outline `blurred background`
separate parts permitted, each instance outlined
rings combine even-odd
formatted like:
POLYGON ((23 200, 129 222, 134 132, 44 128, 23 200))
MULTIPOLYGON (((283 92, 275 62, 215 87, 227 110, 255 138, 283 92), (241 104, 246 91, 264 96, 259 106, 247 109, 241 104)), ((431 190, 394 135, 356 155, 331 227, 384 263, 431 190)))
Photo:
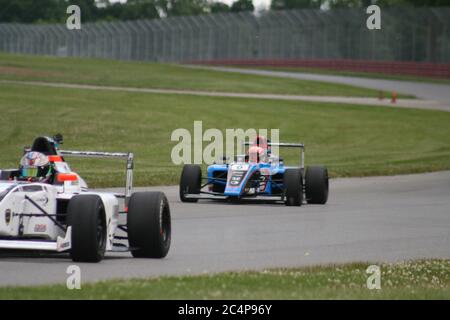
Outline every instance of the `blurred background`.
POLYGON ((361 72, 373 72, 438 77, 450 77, 450 0, 234 0, 219 1, 197 0, 73 0, 0 0, 0 52, 44 55, 186 63, 251 66, 288 67, 300 67, 361 72), (82 30, 68 30, 65 25, 68 15, 65 10, 69 4, 77 4, 81 9, 82 30), (381 30, 369 30, 366 26, 367 15, 365 8, 371 4, 378 4, 381 9, 381 30))

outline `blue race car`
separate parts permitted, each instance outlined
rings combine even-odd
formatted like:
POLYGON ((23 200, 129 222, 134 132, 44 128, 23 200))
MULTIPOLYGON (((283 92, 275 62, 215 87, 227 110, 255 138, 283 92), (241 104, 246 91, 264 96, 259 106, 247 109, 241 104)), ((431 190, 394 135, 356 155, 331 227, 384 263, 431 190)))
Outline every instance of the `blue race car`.
POLYGON ((231 200, 243 200, 247 199, 283 202, 288 206, 300 206, 304 203, 323 204, 327 202, 329 190, 328 170, 322 166, 310 166, 304 169, 305 148, 303 144, 285 143, 270 143, 263 137, 257 137, 253 143, 245 143, 249 148, 247 154, 237 156, 236 161, 210 165, 207 170, 207 177, 202 177, 201 167, 197 165, 185 165, 182 170, 179 193, 182 202, 196 202, 200 199, 231 200), (300 167, 285 167, 283 159, 271 152, 271 146, 298 148, 301 150, 300 167))

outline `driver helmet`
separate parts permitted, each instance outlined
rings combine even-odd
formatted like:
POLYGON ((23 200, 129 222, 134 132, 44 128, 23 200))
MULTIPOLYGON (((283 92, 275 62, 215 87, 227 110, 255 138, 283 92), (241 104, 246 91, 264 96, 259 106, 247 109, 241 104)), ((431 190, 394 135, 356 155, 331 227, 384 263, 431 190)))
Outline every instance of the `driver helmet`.
POLYGON ((258 135, 253 142, 252 146, 257 146, 267 150, 267 154, 271 154, 270 140, 263 136, 258 135))
POLYGON ((254 163, 259 163, 260 161, 264 162, 266 160, 265 157, 265 152, 264 148, 257 146, 254 146, 250 147, 248 152, 249 156, 249 162, 254 163))
POLYGON ((266 138, 266 137, 258 135, 255 139, 253 143, 253 145, 260 146, 258 147, 266 148, 266 150, 268 146, 268 142, 266 138))
POLYGON ((33 180, 39 180, 37 181, 43 180, 49 177, 52 172, 51 168, 51 164, 48 157, 42 153, 38 152, 27 152, 22 158, 20 162, 20 176, 23 178, 33 180))

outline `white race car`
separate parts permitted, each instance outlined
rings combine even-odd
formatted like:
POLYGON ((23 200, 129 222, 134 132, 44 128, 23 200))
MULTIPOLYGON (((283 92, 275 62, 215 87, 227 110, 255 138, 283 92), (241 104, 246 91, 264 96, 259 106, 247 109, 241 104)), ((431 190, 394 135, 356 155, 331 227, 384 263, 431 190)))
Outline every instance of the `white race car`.
POLYGON ((163 192, 132 192, 133 153, 115 153, 80 151, 66 151, 58 149, 63 140, 61 134, 52 138, 46 137, 38 137, 30 148, 26 148, 19 169, 9 170, 0 170, 0 250, 23 250, 57 252, 69 252, 74 262, 100 262, 106 251, 130 251, 134 257, 151 258, 164 258, 169 251, 171 239, 171 221, 169 204, 163 192), (98 192, 89 190, 84 180, 76 173, 72 172, 64 158, 69 156, 125 159, 127 163, 126 172, 126 188, 123 194, 118 193, 98 192))

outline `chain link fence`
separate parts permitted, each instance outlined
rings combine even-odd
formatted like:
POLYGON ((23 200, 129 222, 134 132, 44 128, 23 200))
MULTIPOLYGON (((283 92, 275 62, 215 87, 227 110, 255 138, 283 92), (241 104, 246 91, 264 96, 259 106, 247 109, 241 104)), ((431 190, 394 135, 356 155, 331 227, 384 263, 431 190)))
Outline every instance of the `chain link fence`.
POLYGON ((165 62, 208 61, 231 59, 342 59, 433 62, 450 63, 450 7, 438 8, 397 8, 381 9, 382 30, 368 30, 366 26, 367 15, 363 9, 307 10, 272 11, 257 16, 252 13, 232 13, 121 22, 83 23, 81 30, 69 30, 63 25, 44 25, 0 24, 0 51, 15 53, 60 56, 67 56, 132 60, 161 61, 165 62))

